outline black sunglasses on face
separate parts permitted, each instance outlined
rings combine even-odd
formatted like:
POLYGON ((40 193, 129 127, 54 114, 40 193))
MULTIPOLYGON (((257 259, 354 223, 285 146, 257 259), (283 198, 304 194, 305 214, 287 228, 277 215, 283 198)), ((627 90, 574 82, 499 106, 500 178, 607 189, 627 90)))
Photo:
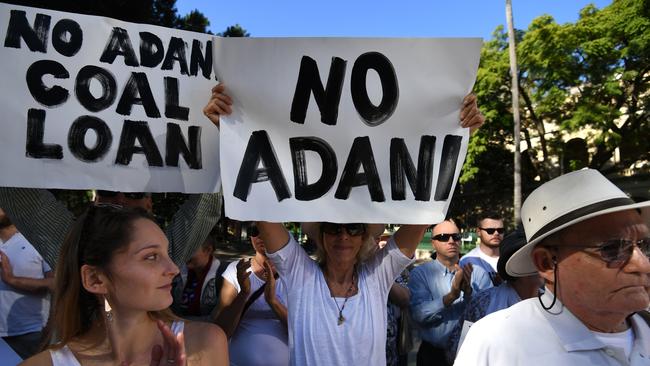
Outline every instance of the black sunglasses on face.
POLYGON ((365 224, 356 223, 350 224, 321 223, 320 228, 322 233, 325 233, 331 235, 339 235, 345 230, 349 236, 356 236, 364 234, 366 232, 366 228, 365 224))
POLYGON ((484 231, 488 234, 490 235, 494 234, 495 231, 500 234, 503 234, 505 229, 503 228, 480 228, 479 226, 479 229, 484 231))
POLYGON ((627 239, 614 239, 606 241, 600 244, 591 246, 577 245, 560 245, 555 247, 573 247, 582 248, 583 252, 593 256, 597 256, 606 263, 608 268, 621 268, 625 266, 633 255, 634 249, 637 246, 645 257, 650 259, 650 237, 635 241, 627 239), (589 251, 583 249, 595 249, 596 253, 589 251))
MULTIPOLYGON (((141 192, 123 192, 123 194, 126 198, 133 199, 142 199, 148 196, 146 195, 148 194, 141 192)), ((120 192, 103 190, 97 190, 97 195, 101 197, 110 198, 116 197, 120 192)))
POLYGON ((461 237, 461 235, 457 233, 448 234, 444 233, 446 234, 438 234, 432 237, 432 239, 437 241, 444 242, 448 242, 450 237, 451 238, 452 238, 454 242, 460 241, 461 237))

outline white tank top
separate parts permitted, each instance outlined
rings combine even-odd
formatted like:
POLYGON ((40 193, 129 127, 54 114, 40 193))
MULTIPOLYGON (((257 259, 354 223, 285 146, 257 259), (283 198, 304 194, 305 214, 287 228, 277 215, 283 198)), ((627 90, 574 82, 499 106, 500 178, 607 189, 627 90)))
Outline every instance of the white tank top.
MULTIPOLYGON (((53 366, 82 366, 66 344, 65 346, 59 349, 55 350, 50 350, 51 357, 53 366)), ((171 330, 175 335, 183 331, 184 327, 184 321, 174 321, 171 326, 171 330)))

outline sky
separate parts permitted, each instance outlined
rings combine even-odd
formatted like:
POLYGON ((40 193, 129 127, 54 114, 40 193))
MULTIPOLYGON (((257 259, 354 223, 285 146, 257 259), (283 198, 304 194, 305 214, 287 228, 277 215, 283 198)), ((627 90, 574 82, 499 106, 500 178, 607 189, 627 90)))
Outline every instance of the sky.
MULTIPOLYGON (((254 37, 481 37, 488 40, 498 25, 505 25, 505 0, 403 0, 399 1, 375 0, 317 0, 177 0, 176 6, 180 15, 185 15, 195 8, 207 16, 211 23, 210 30, 215 33, 223 31, 230 25, 239 24, 254 37)), ((559 23, 573 22, 577 20, 580 10, 590 2, 600 9, 611 4, 612 0, 512 0, 515 28, 526 29, 533 19, 544 14, 550 14, 559 23)))

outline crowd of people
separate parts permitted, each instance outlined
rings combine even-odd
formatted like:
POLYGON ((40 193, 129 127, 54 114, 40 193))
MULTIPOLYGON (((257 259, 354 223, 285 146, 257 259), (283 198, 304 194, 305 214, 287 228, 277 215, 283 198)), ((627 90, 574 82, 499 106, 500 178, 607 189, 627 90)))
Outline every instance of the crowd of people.
MULTIPOLYGON (((312 258, 280 222, 257 222, 248 232, 255 255, 228 263, 214 256, 218 244, 208 234, 219 218, 221 198, 216 194, 189 195, 164 232, 153 218, 150 194, 97 191, 97 199, 77 219, 46 190, 0 187, 0 336, 29 365, 405 365, 413 332, 421 338, 416 365, 650 365, 650 236, 647 213, 650 201, 635 203, 597 171, 583 170, 563 175, 540 186, 523 202, 521 227, 506 236, 503 218, 493 213, 482 214, 476 224, 478 247, 461 258, 459 225, 451 218, 432 225, 402 225, 388 236, 384 224, 312 222, 302 223, 302 231, 317 247, 312 258), (413 266, 416 249, 429 228, 434 259, 413 266)), ((231 112, 232 101, 221 84, 214 88, 204 114, 218 126, 220 116, 231 112)), ((474 130, 485 122, 471 94, 464 101, 460 116, 461 126, 474 130)))

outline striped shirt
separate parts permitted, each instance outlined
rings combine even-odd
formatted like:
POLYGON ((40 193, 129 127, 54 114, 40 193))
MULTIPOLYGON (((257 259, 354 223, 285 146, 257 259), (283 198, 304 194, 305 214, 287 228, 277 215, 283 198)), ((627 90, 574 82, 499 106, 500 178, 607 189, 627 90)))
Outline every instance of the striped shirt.
MULTIPOLYGON (((0 187, 0 206, 11 219, 18 229, 37 250, 51 267, 55 268, 63 241, 75 218, 63 203, 57 200, 52 193, 44 189, 0 187)), ((170 256, 175 263, 180 266, 184 264, 204 241, 220 217, 221 209, 221 200, 220 193, 213 194, 192 194, 173 216, 172 221, 165 230, 169 243, 170 256)))

